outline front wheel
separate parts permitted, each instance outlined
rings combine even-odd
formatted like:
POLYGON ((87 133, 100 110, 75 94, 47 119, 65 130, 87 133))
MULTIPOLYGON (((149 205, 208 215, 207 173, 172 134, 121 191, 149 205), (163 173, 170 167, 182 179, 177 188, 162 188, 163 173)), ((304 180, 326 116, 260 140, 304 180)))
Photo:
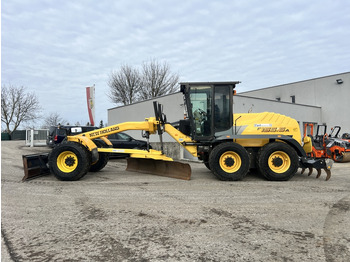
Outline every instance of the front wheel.
MULTIPOLYGON (((89 171, 93 172, 97 172, 103 169, 107 164, 109 160, 110 154, 111 153, 107 153, 99 152, 99 159, 95 162, 91 164, 90 169, 89 171)), ((104 148, 109 147, 103 142, 104 141, 94 140, 94 142, 98 148, 104 148)))
POLYGON ((209 163, 210 162, 203 162, 206 167, 210 170, 211 170, 209 163))
POLYGON ((295 150, 289 145, 285 143, 279 142, 274 142, 268 144, 261 148, 258 154, 258 165, 260 172, 264 175, 266 179, 273 181, 285 181, 290 179, 296 173, 299 166, 299 158, 295 150))
POLYGON ((211 170, 218 179, 225 181, 234 181, 241 180, 245 177, 249 170, 250 166, 250 158, 248 153, 245 148, 238 144, 233 142, 227 142, 216 146, 211 152, 209 158, 209 165, 211 170))
POLYGON ((49 156, 49 167, 51 172, 54 176, 60 180, 67 181, 71 181, 78 180, 84 176, 89 170, 91 162, 91 155, 89 151, 82 145, 75 142, 63 142, 55 147, 52 151, 49 156))

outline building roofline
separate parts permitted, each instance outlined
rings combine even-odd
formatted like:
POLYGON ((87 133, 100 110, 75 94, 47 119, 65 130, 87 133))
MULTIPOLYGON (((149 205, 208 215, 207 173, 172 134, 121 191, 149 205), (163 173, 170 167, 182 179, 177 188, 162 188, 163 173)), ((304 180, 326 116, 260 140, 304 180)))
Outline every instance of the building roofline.
MULTIPOLYGON (((320 77, 304 80, 273 86, 247 91, 237 93, 236 96, 240 96, 249 98, 262 100, 281 103, 292 104, 311 107, 320 108, 322 107, 317 106, 313 106, 304 104, 300 104, 274 100, 262 98, 252 97, 243 94, 267 89, 274 88, 289 85, 305 82, 310 81, 317 80, 325 78, 332 77, 340 75, 349 74, 350 72, 342 72, 344 73, 340 73, 326 76, 320 77)), ((111 108, 107 109, 108 111, 113 109, 125 107, 130 106, 144 102, 151 101, 160 98, 180 93, 182 92, 180 91, 172 93, 153 98, 148 99, 141 101, 136 102, 131 104, 118 106, 111 108)), ((238 84, 242 82, 236 81, 233 81, 229 82, 182 82, 178 84, 211 84, 215 83, 226 84, 230 83, 231 84, 238 84)))
POLYGON ((220 82, 181 82, 180 85, 235 85, 241 83, 240 81, 220 81, 222 82, 218 81, 220 82))
POLYGON ((323 108, 320 106, 316 106, 304 104, 294 103, 282 101, 278 101, 270 99, 255 97, 248 96, 244 95, 243 96, 241 92, 240 94, 236 94, 234 97, 234 98, 237 97, 243 97, 252 99, 261 100, 265 101, 278 103, 285 104, 294 105, 310 107, 315 108, 323 108))
POLYGON ((156 97, 140 101, 135 102, 131 104, 118 106, 111 108, 107 109, 108 111, 111 110, 124 107, 130 106, 141 103, 154 100, 168 96, 176 94, 181 93, 181 91, 177 91, 177 92, 172 93, 156 97))
POLYGON ((294 82, 273 86, 262 88, 251 90, 249 91, 239 92, 239 94, 242 94, 257 91, 273 88, 289 85, 305 82, 310 81, 317 80, 325 78, 332 77, 340 75, 349 74, 350 72, 342 72, 344 73, 340 73, 326 76, 320 77, 304 80, 294 82))
MULTIPOLYGON (((231 85, 235 85, 241 83, 240 81, 223 81, 221 82, 180 82, 179 85, 200 85, 198 84, 206 85, 219 84, 224 85, 222 84, 231 85)), ((144 102, 149 101, 151 101, 160 98, 172 95, 179 93, 181 93, 181 91, 178 91, 176 92, 160 96, 157 97, 144 100, 135 102, 131 104, 118 106, 111 108, 107 109, 108 111, 111 110, 118 108, 126 107, 129 106, 144 102)))

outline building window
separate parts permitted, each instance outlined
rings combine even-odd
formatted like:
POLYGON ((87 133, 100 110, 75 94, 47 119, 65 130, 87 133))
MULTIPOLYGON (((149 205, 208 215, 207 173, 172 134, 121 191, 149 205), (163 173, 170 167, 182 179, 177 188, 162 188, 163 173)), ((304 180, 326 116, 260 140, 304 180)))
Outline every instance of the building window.
POLYGON ((293 95, 292 97, 291 95, 292 103, 295 103, 295 95, 293 95))

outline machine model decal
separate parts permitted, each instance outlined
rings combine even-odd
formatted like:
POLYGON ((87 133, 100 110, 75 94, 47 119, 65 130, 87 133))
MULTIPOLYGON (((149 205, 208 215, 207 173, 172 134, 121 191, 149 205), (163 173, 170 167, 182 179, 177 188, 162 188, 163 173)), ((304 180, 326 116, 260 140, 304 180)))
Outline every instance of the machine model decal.
POLYGON ((272 124, 254 124, 254 127, 272 127, 272 124))
POLYGON ((289 132, 289 129, 285 127, 273 127, 275 128, 269 127, 261 127, 257 128, 258 132, 260 130, 262 132, 289 132))

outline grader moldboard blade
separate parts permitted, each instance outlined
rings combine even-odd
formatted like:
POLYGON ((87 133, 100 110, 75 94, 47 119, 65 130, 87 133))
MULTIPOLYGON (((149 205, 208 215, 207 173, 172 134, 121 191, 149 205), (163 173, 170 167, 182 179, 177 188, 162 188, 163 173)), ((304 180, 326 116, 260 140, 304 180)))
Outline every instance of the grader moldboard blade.
POLYGON ((21 181, 24 181, 35 178, 41 176, 46 175, 50 173, 50 171, 47 165, 48 159, 48 153, 41 153, 43 154, 38 154, 22 155, 24 171, 24 176, 21 181))
POLYGON ((173 178, 186 180, 190 180, 191 174, 191 168, 189 164, 182 163, 173 161, 168 161, 148 159, 138 158, 127 158, 127 166, 126 171, 133 171, 137 172, 146 173, 173 178))

